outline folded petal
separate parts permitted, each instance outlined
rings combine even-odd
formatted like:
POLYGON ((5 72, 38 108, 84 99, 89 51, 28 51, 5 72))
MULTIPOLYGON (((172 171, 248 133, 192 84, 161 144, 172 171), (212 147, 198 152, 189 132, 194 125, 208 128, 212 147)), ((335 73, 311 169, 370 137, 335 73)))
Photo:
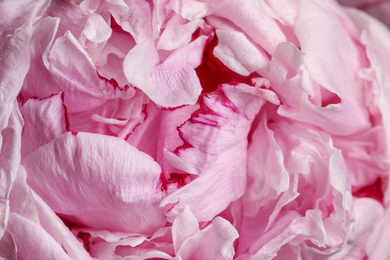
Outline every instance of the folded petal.
POLYGON ((46 99, 40 100, 31 98, 24 103, 21 110, 25 122, 22 137, 22 159, 37 148, 48 143, 57 136, 61 135, 67 131, 67 113, 63 101, 63 92, 46 99))
POLYGON ((4 234, 7 224, 10 211, 10 205, 9 198, 12 186, 15 180, 17 175, 17 171, 20 164, 21 158, 20 154, 21 144, 21 136, 22 130, 23 120, 17 105, 16 100, 13 107, 14 109, 9 118, 7 127, 1 131, 1 141, 2 139, 0 154, 0 180, 1 178, 0 187, 0 237, 4 234))
POLYGON ((115 96, 115 87, 99 77, 93 62, 89 56, 71 33, 67 32, 65 35, 57 39, 52 48, 49 60, 51 72, 58 85, 65 94, 65 104, 69 112, 77 112, 90 109, 100 105, 109 99, 115 96))
MULTIPOLYGON (((14 107, 14 102, 21 88, 26 75, 29 69, 29 43, 31 36, 31 24, 27 24, 8 39, 0 41, 0 63, 2 67, 0 71, 0 132, 7 126, 10 115, 14 107)), ((0 138, 0 144, 3 142, 0 138)))
POLYGON ((269 60, 268 56, 262 49, 258 48, 241 32, 226 30, 216 30, 216 34, 218 38, 218 45, 214 48, 213 54, 225 65, 230 69, 235 72, 243 76, 247 76, 265 65, 269 60))
POLYGON ((216 217, 212 223, 200 232, 189 238, 185 241, 180 249, 177 254, 180 258, 178 259, 214 259, 225 260, 232 259, 235 253, 234 251, 233 242, 237 239, 239 235, 236 229, 226 220, 220 217, 216 217))
POLYGON ((189 174, 200 175, 195 180, 166 197, 162 202, 161 206, 172 204, 173 208, 168 212, 171 219, 188 206, 196 218, 200 221, 208 221, 227 207, 229 203, 237 199, 244 193, 246 182, 246 159, 247 136, 253 119, 263 104, 269 99, 276 98, 271 91, 249 86, 245 84, 239 84, 236 86, 222 85, 218 91, 203 96, 200 109, 194 112, 189 120, 178 129, 184 144, 171 152, 167 152, 166 156, 173 166, 189 174))
POLYGON ((268 118, 267 114, 262 114, 260 121, 252 134, 248 149, 248 182, 246 192, 243 198, 242 198, 245 215, 255 215, 260 208, 270 201, 275 199, 283 192, 288 190, 290 183, 290 177, 284 165, 284 156, 282 151, 276 142, 273 132, 268 128, 267 123, 268 118))
MULTIPOLYGON (((376 94, 377 105, 381 113, 382 122, 386 132, 387 146, 389 148, 390 132, 390 113, 388 112, 390 108, 390 92, 387 86, 390 84, 390 49, 387 43, 390 39, 390 34, 388 28, 363 12, 352 9, 348 11, 348 13, 355 23, 361 34, 360 39, 361 43, 366 47, 366 53, 367 57, 370 62, 373 73, 370 79, 373 84, 373 89, 376 94)), ((385 196, 385 203, 387 206, 390 202, 390 189, 387 189, 385 196)))
POLYGON ((149 234, 165 223, 163 214, 158 206, 163 194, 157 185, 161 172, 160 166, 151 158, 119 138, 87 133, 67 133, 56 138, 48 144, 37 149, 22 161, 28 173, 28 183, 47 204, 57 213, 72 222, 94 228, 128 232, 149 234))
POLYGON ((274 52, 278 44, 286 41, 286 37, 278 26, 277 22, 267 15, 262 6, 261 2, 253 1, 247 1, 243 2, 238 0, 225 0, 215 7, 216 9, 213 15, 224 18, 231 22, 238 27, 250 38, 256 43, 260 45, 268 54, 272 55, 274 52))
POLYGON ((61 90, 51 74, 49 68, 48 54, 51 48, 60 23, 60 19, 56 17, 45 17, 34 25, 30 43, 30 67, 26 76, 21 93, 22 98, 27 99, 31 97, 46 98, 51 95, 56 94, 61 90))
POLYGON ((203 51, 207 38, 205 35, 196 40, 171 53, 165 60, 161 60, 152 40, 148 40, 142 43, 138 44, 129 52, 124 61, 123 66, 126 78, 132 84, 143 91, 152 100, 159 105, 166 107, 175 107, 188 104, 193 104, 197 101, 202 89, 198 78, 195 72, 194 68, 200 65, 203 51))
POLYGON ((37 16, 41 15, 44 10, 48 5, 49 1, 45 0, 41 0, 35 1, 36 0, 21 1, 17 1, 8 0, 0 2, 0 40, 2 40, 9 35, 13 35, 16 30, 20 28, 24 25, 32 20, 37 16))

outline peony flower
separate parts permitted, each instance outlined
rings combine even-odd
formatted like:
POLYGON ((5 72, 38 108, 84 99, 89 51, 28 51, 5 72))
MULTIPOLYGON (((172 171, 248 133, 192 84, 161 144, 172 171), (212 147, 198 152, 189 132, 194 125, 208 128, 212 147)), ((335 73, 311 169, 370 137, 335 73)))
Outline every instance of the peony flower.
POLYGON ((388 259, 387 242, 390 195, 389 183, 390 97, 390 36, 387 3, 381 1, 257 0, 173 0, 151 1, 116 0, 16 1, 0 1, 0 256, 5 259, 283 259, 388 259))

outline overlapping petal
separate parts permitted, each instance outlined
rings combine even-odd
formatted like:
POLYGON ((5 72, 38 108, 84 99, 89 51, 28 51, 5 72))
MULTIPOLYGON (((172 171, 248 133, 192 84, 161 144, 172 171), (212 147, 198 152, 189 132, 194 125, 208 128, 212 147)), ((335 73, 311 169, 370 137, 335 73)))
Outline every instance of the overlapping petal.
POLYGON ((104 229, 114 231, 125 231, 133 233, 143 233, 148 234, 164 223, 163 214, 158 205, 163 195, 157 184, 161 173, 161 168, 153 159, 122 140, 112 137, 94 134, 82 133, 67 133, 56 138, 48 144, 39 148, 24 159, 23 163, 28 173, 28 183, 56 213, 60 214, 70 221, 98 229, 104 229), (112 218, 113 214, 117 218, 112 218))

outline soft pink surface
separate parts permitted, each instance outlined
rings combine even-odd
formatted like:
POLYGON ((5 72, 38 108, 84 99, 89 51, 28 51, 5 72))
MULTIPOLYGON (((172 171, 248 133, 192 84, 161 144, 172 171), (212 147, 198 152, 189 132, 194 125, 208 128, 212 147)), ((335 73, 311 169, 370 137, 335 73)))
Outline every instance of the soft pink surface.
POLYGON ((390 169, 390 6, 387 1, 367 0, 291 0, 242 1, 238 0, 155 0, 151 1, 117 0, 18 1, 0 0, 0 259, 200 259, 246 260, 259 259, 389 259, 390 169))

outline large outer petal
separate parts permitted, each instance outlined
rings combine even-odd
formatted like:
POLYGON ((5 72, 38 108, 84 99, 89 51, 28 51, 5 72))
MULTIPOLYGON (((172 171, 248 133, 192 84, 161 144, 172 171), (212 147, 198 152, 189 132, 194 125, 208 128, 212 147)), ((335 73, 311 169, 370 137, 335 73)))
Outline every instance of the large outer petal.
MULTIPOLYGON (((16 245, 14 252, 18 254, 18 259, 74 259, 87 260, 91 259, 89 255, 83 247, 81 242, 77 240, 63 222, 30 188, 26 183, 26 173, 23 167, 19 167, 17 177, 14 183, 10 196, 10 211, 11 209, 10 221, 7 227, 7 231, 16 245)), ((11 246, 2 251, 5 241, 0 241, 0 253, 12 252, 11 246)))
POLYGON ((14 105, 14 109, 8 121, 8 126, 1 131, 1 137, 4 140, 1 147, 0 160, 0 230, 0 237, 4 234, 8 220, 9 214, 9 199, 10 193, 12 186, 17 174, 17 170, 19 166, 21 158, 20 154, 21 142, 21 135, 23 124, 23 120, 19 110, 15 101, 14 105))
POLYGON ((23 160, 23 164, 28 172, 28 183, 56 213, 62 214, 70 220, 93 228, 149 234, 164 223, 163 215, 158 205, 162 197, 162 193, 157 186, 161 171, 160 166, 150 157, 118 138, 94 134, 82 133, 75 134, 68 133, 58 137, 48 144, 38 149, 23 160))
MULTIPOLYGON (((8 119, 13 109, 14 102, 22 86, 25 77, 29 69, 29 43, 31 36, 31 24, 28 24, 19 30, 10 38, 5 39, 0 42, 0 62, 1 66, 0 75, 0 132, 7 126, 8 119)), ((0 146, 2 142, 2 139, 0 139, 0 146)))
POLYGON ((246 184, 246 164, 247 136, 253 119, 267 99, 277 102, 278 101, 273 92, 244 84, 240 84, 236 86, 222 85, 219 90, 203 97, 200 109, 194 112, 192 116, 180 129, 180 134, 184 142, 183 146, 178 147, 175 151, 166 153, 169 161, 175 167, 191 174, 200 175, 194 181, 171 194, 162 201, 162 206, 170 204, 174 206, 169 212, 169 217, 174 217, 183 210, 185 206, 189 206, 195 217, 200 221, 207 221, 226 208, 228 204, 241 196, 244 192, 246 184))

